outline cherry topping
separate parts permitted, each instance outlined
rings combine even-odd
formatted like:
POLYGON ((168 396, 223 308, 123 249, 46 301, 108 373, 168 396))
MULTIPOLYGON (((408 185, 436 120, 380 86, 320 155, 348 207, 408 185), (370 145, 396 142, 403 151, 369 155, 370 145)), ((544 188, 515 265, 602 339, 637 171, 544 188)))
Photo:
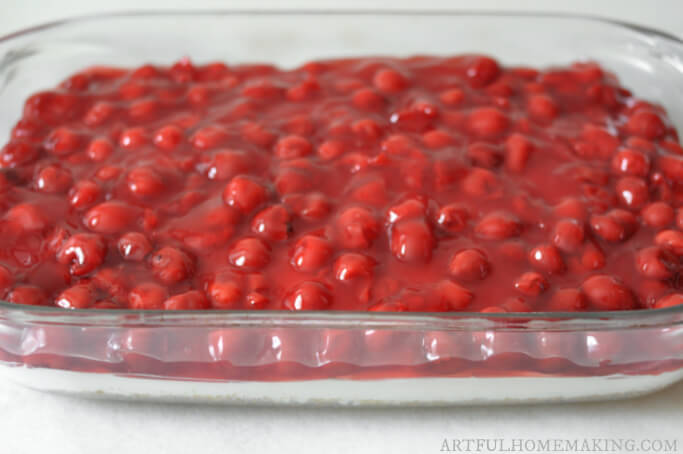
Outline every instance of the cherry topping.
MULTIPOLYGON (((663 107, 637 97, 618 83, 617 76, 593 62, 543 69, 509 66, 483 55, 352 58, 312 62, 286 69, 266 64, 196 64, 185 58, 169 66, 147 64, 133 69, 93 67, 71 75, 54 89, 31 95, 0 151, 0 299, 65 308, 138 309, 457 311, 516 313, 535 311, 592 311, 671 307, 680 303, 681 257, 683 253, 683 146, 663 107)), ((257 343, 286 362, 302 346, 283 336, 273 343, 257 343)), ((391 345, 400 362, 414 362, 413 354, 394 341, 391 345)), ((551 343, 539 362, 555 371, 555 344, 551 343)), ((497 350, 506 337, 497 335, 492 355, 503 364, 512 356, 497 350)), ((329 364, 345 375, 349 366, 347 358, 329 364)), ((299 373, 293 362, 284 368, 299 373)))

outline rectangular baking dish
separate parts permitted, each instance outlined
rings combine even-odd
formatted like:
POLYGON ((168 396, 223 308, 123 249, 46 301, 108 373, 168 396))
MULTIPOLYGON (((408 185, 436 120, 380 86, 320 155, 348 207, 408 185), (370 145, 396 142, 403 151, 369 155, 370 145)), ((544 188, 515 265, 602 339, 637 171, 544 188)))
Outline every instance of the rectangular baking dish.
MULTIPOLYGON (((75 310, 22 306, 0 302, 0 370, 7 378, 40 390, 120 398, 241 403, 389 405, 560 401, 617 398, 652 392, 683 379, 683 306, 643 311, 535 314, 308 312, 304 313, 217 311, 171 313, 156 311, 75 310)), ((188 55, 195 61, 272 62, 287 68, 312 59, 343 56, 487 53, 505 63, 540 67, 593 59, 618 75, 623 84, 643 98, 662 104, 676 124, 683 124, 683 43, 674 37, 656 31, 600 19, 574 16, 425 12, 243 12, 215 11, 110 15, 72 19, 32 28, 0 39, 0 139, 4 141, 27 96, 52 85, 77 70, 93 65, 135 66, 144 63, 168 64, 188 55)))

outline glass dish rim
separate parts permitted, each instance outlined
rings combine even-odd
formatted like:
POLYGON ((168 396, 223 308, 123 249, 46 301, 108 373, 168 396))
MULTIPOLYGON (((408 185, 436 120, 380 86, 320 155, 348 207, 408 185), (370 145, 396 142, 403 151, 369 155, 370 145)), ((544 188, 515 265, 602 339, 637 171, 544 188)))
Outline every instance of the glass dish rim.
POLYGON ((377 16, 398 17, 405 16, 438 17, 448 16, 457 17, 525 18, 534 19, 567 19, 599 23, 618 27, 642 34, 647 34, 672 41, 683 46, 683 39, 672 33, 648 26, 627 21, 593 14, 583 14, 564 11, 558 12, 541 10, 523 11, 498 10, 458 9, 394 9, 388 8, 354 9, 318 9, 314 8, 294 9, 279 9, 275 8, 253 9, 246 8, 168 9, 115 10, 75 15, 41 23, 0 35, 0 44, 18 38, 43 31, 79 23, 112 19, 141 18, 160 16, 313 16, 377 16))
MULTIPOLYGON (((683 323, 683 305, 665 308, 616 311, 572 312, 520 312, 498 313, 464 312, 387 312, 353 311, 222 310, 218 309, 171 311, 163 310, 111 309, 67 309, 51 306, 28 306, 0 300, 0 321, 8 315, 21 318, 35 316, 39 318, 48 314, 51 319, 58 317, 64 322, 96 318, 99 322, 118 321, 125 317, 127 322, 133 322, 130 317, 135 316, 145 322, 179 320, 183 321, 188 319, 218 322, 217 316, 245 320, 290 320, 294 322, 304 322, 312 320, 343 321, 429 322, 474 319, 492 321, 522 321, 529 322, 550 320, 580 322, 591 322, 632 321, 649 325, 666 316, 672 324, 683 323)), ((197 9, 122 10, 72 16, 23 28, 0 36, 0 45, 34 34, 75 24, 115 19, 169 17, 232 16, 292 17, 297 16, 347 16, 370 17, 376 16, 397 17, 417 16, 422 17, 465 17, 539 19, 567 19, 609 25, 643 35, 667 40, 683 47, 683 39, 665 31, 621 20, 594 15, 563 12, 533 11, 499 11, 439 9, 430 10, 408 9, 300 9, 212 9, 197 9)))

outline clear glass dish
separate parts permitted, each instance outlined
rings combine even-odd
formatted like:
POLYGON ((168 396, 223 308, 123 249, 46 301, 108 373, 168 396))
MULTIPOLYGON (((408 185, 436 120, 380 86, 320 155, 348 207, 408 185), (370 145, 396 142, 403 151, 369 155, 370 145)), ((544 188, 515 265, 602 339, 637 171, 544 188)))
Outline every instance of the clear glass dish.
MULTIPOLYGON (((303 313, 218 311, 187 312, 76 310, 21 306, 0 302, 0 370, 10 378, 37 389, 97 396, 248 403, 369 404, 435 404, 542 401, 616 398, 654 391, 683 378, 683 306, 645 311, 528 314, 311 312, 303 313)), ((0 140, 6 138, 28 95, 51 86, 80 68, 100 64, 133 66, 148 62, 166 64, 186 55, 196 61, 271 62, 287 67, 313 59, 341 56, 488 53, 508 64, 548 66, 588 59, 598 61, 641 97, 663 104, 673 121, 683 126, 683 42, 660 32, 594 18, 547 15, 398 12, 279 13, 216 11, 110 15, 67 20, 30 29, 0 39, 0 140)))

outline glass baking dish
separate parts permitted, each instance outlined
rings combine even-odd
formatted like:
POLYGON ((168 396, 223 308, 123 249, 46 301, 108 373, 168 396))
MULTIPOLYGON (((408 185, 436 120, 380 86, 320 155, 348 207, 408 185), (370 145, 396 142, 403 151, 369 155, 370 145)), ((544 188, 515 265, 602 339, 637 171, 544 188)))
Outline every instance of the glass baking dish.
MULTIPOLYGON (((486 403, 578 400, 617 398, 652 392, 683 378, 683 306, 654 310, 613 312, 508 314, 454 313, 279 312, 202 311, 170 312, 154 311, 71 310, 0 303, 0 370, 10 379, 41 390, 123 398, 244 403, 350 404, 365 405, 486 403)), ((674 37, 655 31, 596 18, 539 14, 497 14, 437 12, 255 12, 215 11, 109 15, 72 19, 36 27, 0 39, 0 139, 4 141, 29 94, 51 86, 77 70, 93 65, 135 66, 145 63, 168 64, 188 55, 195 61, 272 62, 288 68, 312 59, 343 56, 487 53, 506 63, 541 67, 592 59, 618 75, 623 84, 643 98, 663 104, 674 122, 683 125, 683 43, 674 37)))

